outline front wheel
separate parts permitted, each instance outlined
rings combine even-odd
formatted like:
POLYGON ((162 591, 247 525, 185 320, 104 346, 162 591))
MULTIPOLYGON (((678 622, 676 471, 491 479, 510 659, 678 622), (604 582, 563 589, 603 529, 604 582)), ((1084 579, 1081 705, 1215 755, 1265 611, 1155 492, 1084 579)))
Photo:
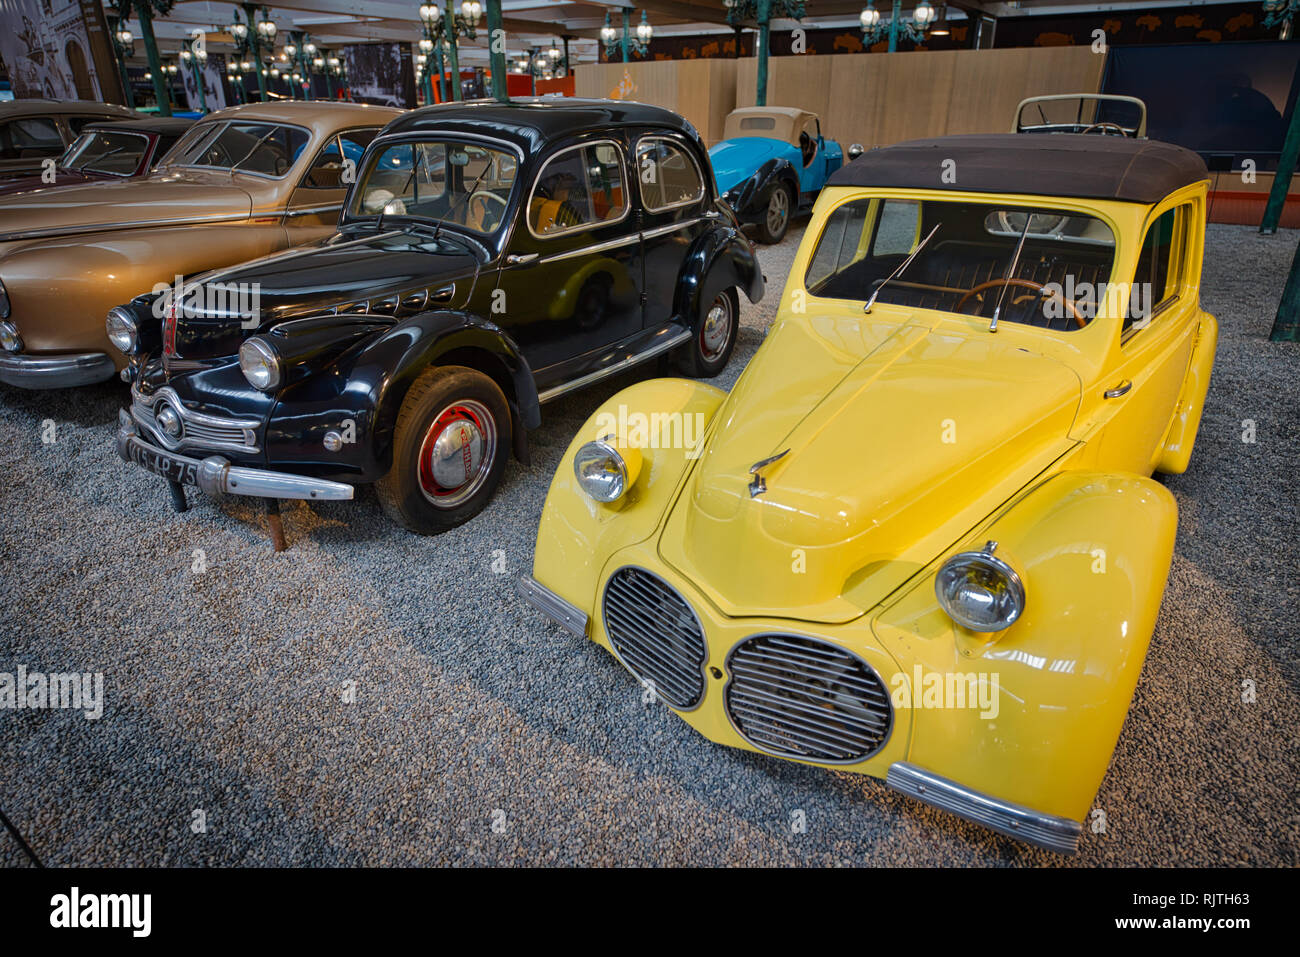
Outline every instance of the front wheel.
POLYGON ((679 348, 673 357, 675 367, 685 375, 697 378, 711 378, 720 373, 726 365, 734 348, 737 337, 739 321, 738 297, 734 287, 722 291, 706 304, 697 320, 695 334, 691 342, 679 348))
POLYGON ((768 204, 758 225, 758 237, 764 244, 778 244, 786 234, 794 206, 794 202, 791 191, 786 185, 778 184, 769 191, 768 204))
POLYGON ((486 506, 503 474, 511 443, 511 421, 506 400, 497 384, 488 376, 467 367, 448 366, 428 368, 412 385, 402 403, 395 427, 392 469, 376 486, 382 508, 395 522, 418 534, 437 534, 465 523, 486 506))

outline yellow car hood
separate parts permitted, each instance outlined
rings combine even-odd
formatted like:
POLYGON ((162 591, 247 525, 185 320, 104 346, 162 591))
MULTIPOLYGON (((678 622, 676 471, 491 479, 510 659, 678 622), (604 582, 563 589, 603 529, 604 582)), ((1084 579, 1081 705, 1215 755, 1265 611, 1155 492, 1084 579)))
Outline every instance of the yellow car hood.
POLYGON ((1066 450, 1080 395, 1079 377, 1064 363, 1018 346, 1014 336, 939 327, 938 315, 904 320, 787 319, 776 326, 717 415, 712 434, 665 527, 659 548, 664 559, 702 586, 725 615, 767 614, 816 621, 844 621, 859 616, 904 582, 1066 450), (753 498, 749 491, 752 464, 788 449, 788 454, 762 470, 768 488, 753 498))

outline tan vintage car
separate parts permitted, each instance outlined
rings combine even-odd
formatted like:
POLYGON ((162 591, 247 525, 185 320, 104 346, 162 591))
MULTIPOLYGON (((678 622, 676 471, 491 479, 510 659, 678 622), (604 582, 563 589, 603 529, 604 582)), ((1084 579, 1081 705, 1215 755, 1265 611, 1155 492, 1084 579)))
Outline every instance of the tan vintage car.
POLYGON ((59 158, 88 123, 110 120, 128 120, 142 117, 125 106, 88 101, 33 98, 0 102, 0 181, 16 177, 25 177, 41 173, 45 160, 59 158))
POLYGON ((214 113, 194 125, 150 175, 129 181, 96 183, 0 197, 0 382, 24 388, 58 388, 109 380, 127 361, 117 350, 110 350, 104 316, 114 306, 182 277, 230 265, 331 236, 355 166, 368 142, 401 110, 343 103, 281 102, 245 105, 214 113))

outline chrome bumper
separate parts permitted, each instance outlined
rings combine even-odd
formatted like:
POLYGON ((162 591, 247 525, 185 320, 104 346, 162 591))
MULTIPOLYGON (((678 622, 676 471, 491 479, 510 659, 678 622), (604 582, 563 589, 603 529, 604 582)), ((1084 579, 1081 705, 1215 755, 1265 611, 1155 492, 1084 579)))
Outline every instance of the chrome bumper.
POLYGON ((193 467, 197 486, 209 495, 218 493, 281 499, 330 500, 351 500, 355 489, 348 484, 286 473, 231 465, 228 460, 220 456, 210 456, 200 459, 180 455, 154 445, 142 438, 130 416, 124 410, 120 413, 116 444, 119 456, 128 463, 133 463, 132 447, 163 455, 174 462, 193 467))
POLYGON ((90 353, 59 355, 35 355, 0 352, 0 382, 17 387, 32 389, 52 389, 87 385, 111 379, 117 372, 112 359, 105 353, 90 353))
POLYGON ((579 637, 587 637, 588 615, 581 610, 556 594, 525 573, 516 578, 515 588, 518 595, 561 627, 579 637))
POLYGON ((955 814, 965 819, 1021 841, 1062 854, 1076 854, 1083 827, 1078 821, 1045 814, 985 795, 912 764, 897 762, 890 766, 886 779, 886 785, 927 804, 955 814))

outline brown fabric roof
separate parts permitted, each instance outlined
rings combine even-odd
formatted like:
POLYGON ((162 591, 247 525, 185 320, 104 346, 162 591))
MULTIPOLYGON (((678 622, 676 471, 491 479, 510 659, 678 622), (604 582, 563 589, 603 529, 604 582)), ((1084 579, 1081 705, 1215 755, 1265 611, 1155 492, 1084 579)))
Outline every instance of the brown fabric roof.
POLYGON ((1119 200, 1151 204, 1182 187, 1209 177, 1204 163, 1195 152, 1165 142, 1088 134, 976 134, 914 140, 871 151, 838 170, 827 183, 832 186, 938 189, 968 192, 989 192, 1119 200), (945 168, 953 171, 955 182, 944 182, 945 168), (945 160, 954 160, 955 166, 945 166, 945 160))

